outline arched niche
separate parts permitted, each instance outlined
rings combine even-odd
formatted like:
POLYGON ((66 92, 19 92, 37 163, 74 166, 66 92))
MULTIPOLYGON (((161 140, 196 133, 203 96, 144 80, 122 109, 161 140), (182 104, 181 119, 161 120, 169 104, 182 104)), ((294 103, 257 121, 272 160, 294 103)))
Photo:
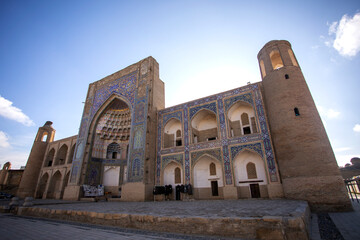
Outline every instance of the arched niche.
POLYGON ((236 156, 233 162, 235 179, 235 186, 249 186, 250 183, 255 181, 261 185, 265 185, 268 183, 266 171, 264 161, 259 154, 249 150, 243 150, 236 156))
POLYGON ((198 159, 195 164, 193 168, 193 182, 194 188, 211 188, 212 186, 212 182, 216 180, 218 188, 219 187, 223 187, 223 172, 221 162, 216 159, 213 158, 208 155, 204 155, 198 159), (210 171, 212 165, 215 165, 215 175, 211 175, 211 173, 214 173, 214 170, 210 171))
POLYGON ((275 70, 283 67, 284 65, 280 54, 278 50, 274 50, 270 53, 269 57, 270 55, 270 60, 272 64, 273 69, 275 70))
POLYGON ((44 173, 40 179, 39 184, 37 190, 36 196, 34 197, 42 199, 44 195, 46 188, 47 183, 49 178, 49 174, 47 173, 45 173, 45 175, 44 173))
POLYGON ((60 198, 61 192, 61 184, 62 174, 59 172, 61 171, 56 171, 52 177, 51 178, 48 190, 47 197, 47 198, 58 199, 60 198))
POLYGON ((218 137, 218 127, 217 118, 215 113, 206 109, 202 109, 193 117, 191 121, 192 137, 192 143, 194 143, 210 141, 216 140, 218 137))
POLYGON ((95 116, 93 121, 90 127, 91 131, 89 136, 92 140, 91 149, 92 147, 91 155, 90 157, 102 159, 126 159, 127 157, 126 151, 120 151, 120 149, 127 149, 130 137, 131 110, 129 104, 123 100, 113 95, 99 110, 95 116))
POLYGON ((180 120, 173 118, 172 118, 165 124, 163 132, 163 147, 166 148, 177 146, 182 146, 182 129, 180 120))
POLYGON ((68 146, 65 144, 63 144, 60 148, 57 153, 57 156, 54 164, 55 166, 57 165, 61 165, 65 164, 66 160, 66 158, 68 150, 68 146))
POLYGON ((53 165, 54 158, 55 154, 55 150, 56 149, 52 148, 51 149, 46 156, 44 163, 44 167, 49 167, 53 165))
POLYGON ((48 137, 48 133, 46 132, 44 132, 41 138, 42 143, 43 142, 46 142, 48 137))
POLYGON ((109 159, 120 159, 121 155, 121 149, 119 144, 115 142, 110 143, 107 147, 107 154, 106 158, 109 159))
POLYGON ((258 130, 256 120, 256 116, 253 107, 248 103, 241 101, 237 101, 239 102, 234 103, 229 109, 227 113, 227 117, 229 129, 229 136, 232 137, 240 136, 249 134, 258 133, 258 130))
POLYGON ((262 76, 263 79, 266 75, 266 71, 265 67, 264 62, 263 60, 260 60, 260 68, 262 76))
POLYGON ((166 166, 163 171, 163 181, 164 185, 172 185, 173 187, 173 189, 176 185, 183 184, 183 175, 182 166, 178 163, 173 161, 166 165, 166 166))

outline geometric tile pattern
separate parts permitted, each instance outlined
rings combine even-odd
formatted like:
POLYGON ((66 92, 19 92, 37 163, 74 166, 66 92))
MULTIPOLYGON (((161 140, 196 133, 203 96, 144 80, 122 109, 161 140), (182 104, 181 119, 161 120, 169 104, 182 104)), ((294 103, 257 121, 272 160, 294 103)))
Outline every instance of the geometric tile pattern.
POLYGON ((233 185, 233 180, 232 167, 233 154, 246 146, 250 149, 259 153, 267 162, 268 169, 267 169, 271 182, 279 182, 276 168, 275 159, 268 126, 264 109, 264 106, 260 89, 260 83, 255 83, 232 90, 196 100, 158 111, 157 146, 156 175, 156 183, 160 185, 160 175, 162 168, 162 155, 172 153, 184 153, 185 183, 191 183, 190 154, 193 165, 193 157, 203 151, 210 151, 214 148, 223 150, 217 158, 223 162, 226 185, 233 185), (255 118, 259 127, 259 133, 244 136, 232 137, 228 136, 226 114, 230 107, 238 101, 242 101, 251 104, 255 113, 255 118), (220 136, 217 140, 208 142, 194 143, 190 144, 189 128, 190 124, 190 120, 200 109, 208 109, 216 114, 218 120, 220 136), (184 131, 183 147, 161 149, 161 137, 164 126, 169 118, 177 118, 182 122, 184 131))
POLYGON ((231 151, 231 157, 232 161, 234 160, 239 153, 240 152, 244 149, 248 149, 253 150, 259 154, 261 156, 263 156, 262 147, 261 143, 253 143, 251 144, 247 144, 236 146, 234 146, 230 147, 231 151))
POLYGON ((175 155, 171 155, 163 156, 162 159, 162 168, 165 168, 167 165, 168 164, 172 161, 174 161, 178 163, 182 166, 183 166, 183 158, 184 158, 183 154, 179 154, 175 155))
POLYGON ((216 104, 214 101, 213 103, 202 105, 192 108, 190 108, 190 119, 192 119, 192 118, 198 111, 202 109, 206 109, 210 110, 216 114, 217 112, 216 104))
POLYGON ((221 156, 221 152, 220 148, 216 149, 212 149, 199 151, 191 152, 191 159, 192 167, 194 166, 196 162, 201 156, 205 155, 209 155, 213 157, 221 162, 222 157, 221 156))
POLYGON ((136 91, 135 104, 134 110, 132 113, 132 119, 134 119, 131 126, 131 137, 129 145, 130 146, 129 150, 128 171, 128 182, 140 182, 143 180, 144 172, 145 147, 146 141, 147 118, 148 110, 148 86, 146 86, 146 81, 142 80, 143 81, 139 81, 139 86, 144 89, 145 94, 146 95, 142 97, 138 96, 138 90, 136 91))
POLYGON ((252 105, 253 105, 253 99, 251 93, 247 93, 249 94, 245 94, 241 95, 226 99, 224 104, 225 106, 225 111, 229 110, 230 107, 236 102, 241 101, 249 103, 252 105))
POLYGON ((167 123, 169 119, 173 118, 178 119, 181 123, 182 121, 182 112, 180 111, 176 111, 178 112, 174 112, 163 116, 163 122, 165 126, 166 124, 167 123))

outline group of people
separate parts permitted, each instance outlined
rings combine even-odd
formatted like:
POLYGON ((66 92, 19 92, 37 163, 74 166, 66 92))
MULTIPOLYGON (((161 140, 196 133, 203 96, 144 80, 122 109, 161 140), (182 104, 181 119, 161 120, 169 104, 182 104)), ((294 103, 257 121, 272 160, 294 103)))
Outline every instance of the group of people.
MULTIPOLYGON (((173 188, 172 185, 166 185, 164 186, 155 186, 153 192, 154 195, 160 195, 164 194, 166 200, 170 200, 170 196, 171 196, 173 192, 173 188)), ((181 193, 189 195, 192 195, 192 188, 191 184, 183 184, 181 185, 176 185, 175 190, 175 199, 177 200, 181 200, 181 193)))

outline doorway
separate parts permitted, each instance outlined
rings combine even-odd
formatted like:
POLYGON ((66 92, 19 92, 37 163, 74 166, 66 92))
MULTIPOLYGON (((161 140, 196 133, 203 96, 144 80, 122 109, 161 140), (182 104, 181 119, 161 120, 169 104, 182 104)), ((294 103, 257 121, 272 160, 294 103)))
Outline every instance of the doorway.
POLYGON ((259 184, 250 184, 251 197, 254 198, 260 198, 260 193, 259 184))
POLYGON ((218 181, 211 181, 212 196, 219 196, 218 191, 218 181))

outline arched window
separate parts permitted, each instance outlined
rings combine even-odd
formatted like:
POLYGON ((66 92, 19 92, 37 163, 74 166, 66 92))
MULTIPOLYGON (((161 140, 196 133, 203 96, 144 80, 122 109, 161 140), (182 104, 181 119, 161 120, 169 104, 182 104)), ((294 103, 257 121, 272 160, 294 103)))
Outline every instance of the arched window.
POLYGON ((3 170, 10 170, 11 168, 11 163, 10 162, 6 162, 3 167, 3 170))
POLYGON ((251 130, 250 125, 249 118, 247 113, 242 113, 241 116, 241 120, 243 132, 244 135, 249 134, 251 134, 251 130))
POLYGON ((250 162, 246 165, 246 167, 248 178, 249 179, 255 179, 257 178, 256 167, 254 163, 250 162))
POLYGON ((181 171, 179 167, 176 167, 174 171, 175 179, 175 184, 181 184, 181 171))
POLYGON ((288 52, 293 65, 295 66, 299 66, 298 65, 293 52, 291 49, 288 49, 288 52))
POLYGON ((211 163, 210 166, 210 175, 212 176, 216 175, 216 165, 213 163, 211 163))
POLYGON ((249 121, 248 114, 246 113, 242 113, 241 116, 242 125, 249 125, 249 121))
POLYGON ((193 143, 211 141, 216 140, 218 137, 218 133, 217 118, 215 113, 206 109, 203 109, 198 112, 194 116, 191 121, 192 137, 191 139, 193 143))
POLYGON ((163 140, 163 147, 166 148, 177 146, 182 146, 181 128, 181 124, 180 120, 173 118, 169 120, 164 127, 163 140))
POLYGON ((294 108, 294 110, 295 116, 299 116, 300 115, 299 110, 298 108, 294 108))
POLYGON ((260 67, 263 79, 266 75, 266 72, 263 60, 261 60, 260 63, 260 67))
POLYGON ((48 134, 46 131, 45 133, 43 133, 41 141, 44 142, 48 141, 47 140, 48 134))
POLYGON ((44 166, 45 167, 53 166, 52 165, 55 153, 55 150, 52 148, 49 152, 46 158, 46 160, 44 166))
POLYGON ((109 159, 116 159, 120 158, 120 154, 121 150, 119 144, 118 144, 114 142, 110 144, 109 144, 107 148, 107 154, 106 158, 109 159))
POLYGON ((283 63, 282 58, 281 60, 281 56, 279 52, 280 51, 275 50, 270 53, 270 59, 274 70, 277 69, 278 69, 284 66, 283 63))
POLYGON ((234 137, 249 134, 259 133, 258 132, 256 120, 256 115, 253 107, 248 103, 241 101, 236 102, 238 103, 233 104, 227 113, 229 128, 229 136, 234 137))
POLYGON ((56 160, 55 161, 55 165, 61 165, 65 164, 68 148, 66 144, 63 144, 60 148, 57 154, 56 160))

